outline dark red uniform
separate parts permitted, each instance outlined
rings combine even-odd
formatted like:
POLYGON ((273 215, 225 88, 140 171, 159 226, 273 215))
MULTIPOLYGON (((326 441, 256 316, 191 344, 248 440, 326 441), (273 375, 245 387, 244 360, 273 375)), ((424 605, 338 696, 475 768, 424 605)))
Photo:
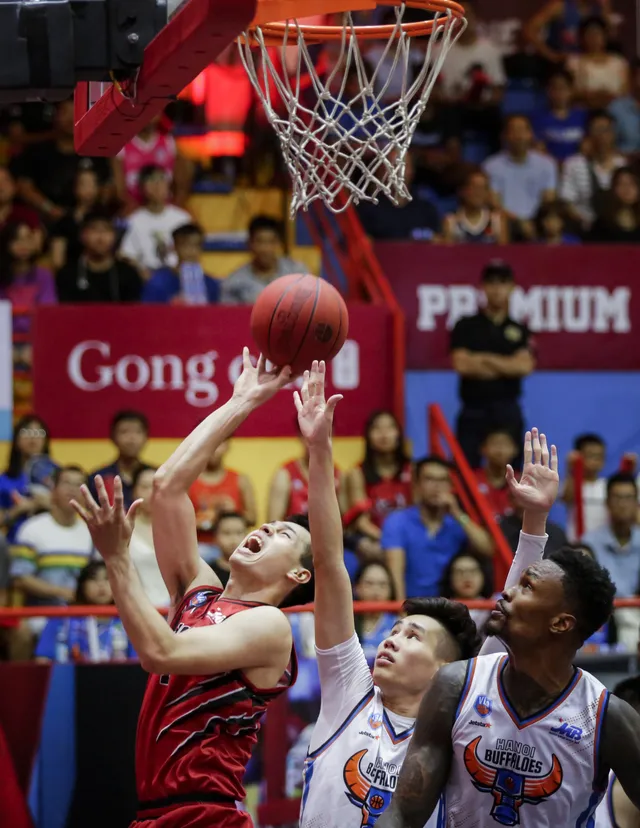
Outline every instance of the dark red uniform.
POLYGON ((389 512, 407 507, 413 502, 412 491, 412 470, 410 462, 406 464, 394 478, 383 478, 377 475, 373 479, 367 480, 365 474, 365 483, 367 496, 372 504, 369 514, 373 523, 380 528, 389 512))
MULTIPOLYGON (((136 754, 136 771, 139 806, 135 828, 251 828, 251 819, 237 807, 244 798, 243 776, 256 741, 261 719, 269 702, 294 683, 297 671, 295 653, 292 649, 291 662, 277 687, 265 689, 254 687, 240 671, 204 676, 150 676, 138 723, 136 754)), ((177 633, 190 628, 222 623, 230 616, 259 604, 223 598, 219 588, 201 586, 189 592, 183 600, 172 622, 172 627, 177 633)))

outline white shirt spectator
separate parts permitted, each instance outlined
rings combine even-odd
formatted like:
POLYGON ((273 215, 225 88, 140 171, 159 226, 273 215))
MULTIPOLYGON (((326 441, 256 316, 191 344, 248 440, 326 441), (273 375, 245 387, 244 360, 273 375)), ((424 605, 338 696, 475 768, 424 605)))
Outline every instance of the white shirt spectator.
POLYGON ((480 66, 489 79, 492 87, 500 87, 506 85, 506 76, 504 71, 501 52, 491 40, 479 36, 474 43, 468 44, 457 43, 452 46, 445 60, 439 80, 443 94, 447 98, 463 98, 472 86, 471 69, 476 66, 480 66))
POLYGON ((595 217, 595 213, 592 202, 595 195, 592 176, 594 176, 600 188, 607 191, 610 187, 612 176, 616 169, 626 164, 625 158, 620 155, 615 155, 611 164, 604 168, 596 162, 592 162, 581 152, 567 159, 563 167, 559 193, 560 198, 572 204, 576 210, 587 224, 591 224, 595 217))
POLYGON ((568 67, 574 76, 576 93, 587 93, 602 92, 617 97, 625 93, 626 89, 629 69, 627 61, 619 55, 609 54, 603 62, 596 62, 584 55, 575 55, 569 58, 568 67))
POLYGON ((128 226, 120 248, 121 255, 147 269, 158 269, 164 266, 174 267, 177 263, 177 258, 174 250, 172 234, 178 227, 192 222, 191 215, 184 210, 173 205, 167 205, 160 213, 152 212, 144 207, 133 212, 128 220, 128 226))
MULTIPOLYGON (((608 514, 606 506, 607 488, 607 478, 600 478, 594 481, 585 481, 582 485, 582 496, 584 527, 583 534, 598 529, 608 523, 608 514)), ((576 528, 575 506, 567 507, 567 538, 573 543, 579 540, 576 528)))
POLYGON ((558 177, 556 162, 548 156, 533 150, 529 150, 524 161, 520 162, 513 159, 509 153, 502 151, 488 158, 483 167, 490 180, 491 189, 499 195, 503 209, 522 220, 531 220, 537 213, 545 193, 556 190, 558 177))

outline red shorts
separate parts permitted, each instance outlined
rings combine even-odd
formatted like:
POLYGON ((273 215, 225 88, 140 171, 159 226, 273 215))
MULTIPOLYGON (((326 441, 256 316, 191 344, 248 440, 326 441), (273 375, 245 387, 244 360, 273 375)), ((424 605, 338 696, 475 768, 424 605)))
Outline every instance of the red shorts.
POLYGON ((253 823, 248 813, 238 810, 233 804, 207 803, 194 803, 177 805, 155 810, 147 816, 144 812, 131 824, 130 828, 253 828, 253 823))

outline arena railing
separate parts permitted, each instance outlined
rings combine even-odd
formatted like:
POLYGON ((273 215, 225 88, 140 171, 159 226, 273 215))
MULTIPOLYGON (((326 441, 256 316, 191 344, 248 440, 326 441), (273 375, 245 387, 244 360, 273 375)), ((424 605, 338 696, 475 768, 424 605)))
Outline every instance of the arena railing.
POLYGON ((495 549, 493 564, 496 590, 502 589, 513 558, 513 552, 492 513, 489 503, 480 490, 475 476, 439 405, 433 404, 428 407, 428 430, 431 454, 451 461, 454 467, 454 487, 462 507, 472 520, 484 526, 491 535, 495 549))

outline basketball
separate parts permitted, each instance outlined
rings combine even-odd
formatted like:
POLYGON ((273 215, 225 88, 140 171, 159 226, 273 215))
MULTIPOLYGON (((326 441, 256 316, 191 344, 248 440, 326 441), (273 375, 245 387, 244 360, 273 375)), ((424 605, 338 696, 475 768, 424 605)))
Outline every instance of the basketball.
POLYGON ((289 364, 296 375, 310 368, 313 360, 332 360, 344 345, 348 332, 348 314, 346 306, 339 292, 324 280, 308 274, 296 274, 278 278, 266 287, 259 296, 253 308, 251 319, 251 330, 254 340, 262 353, 275 365, 281 367, 289 364))

